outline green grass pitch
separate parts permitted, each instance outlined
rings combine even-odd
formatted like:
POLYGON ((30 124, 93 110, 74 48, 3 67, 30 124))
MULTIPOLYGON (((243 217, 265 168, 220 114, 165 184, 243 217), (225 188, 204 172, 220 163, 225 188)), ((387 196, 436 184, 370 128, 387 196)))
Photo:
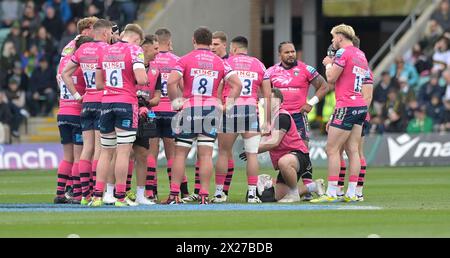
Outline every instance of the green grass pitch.
MULTIPOLYGON (((331 204, 335 205, 368 206, 380 207, 380 210, 263 210, 243 211, 213 211, 192 210, 188 211, 172 210, 131 211, 111 212, 106 211, 86 212, 54 212, 50 210, 38 212, 24 211, 10 211, 0 208, 0 237, 66 237, 70 234, 76 234, 82 237, 364 237, 374 234, 384 237, 450 237, 450 167, 425 168, 415 167, 413 168, 369 168, 367 172, 364 203, 350 204, 331 204)), ((10 203, 51 203, 56 189, 56 171, 6 171, 0 173, 0 205, 10 203)), ((237 169, 234 176, 230 193, 231 202, 243 202, 246 189, 246 178, 244 169, 237 169)), ((167 176, 164 169, 159 169, 158 176, 161 200, 167 197, 167 176)), ((326 169, 315 169, 314 178, 326 178, 326 169)), ((188 168, 189 186, 193 190, 193 168, 188 168)), ((262 169, 261 173, 276 174, 268 169, 262 169)), ((311 206, 305 202, 291 205, 311 206)))

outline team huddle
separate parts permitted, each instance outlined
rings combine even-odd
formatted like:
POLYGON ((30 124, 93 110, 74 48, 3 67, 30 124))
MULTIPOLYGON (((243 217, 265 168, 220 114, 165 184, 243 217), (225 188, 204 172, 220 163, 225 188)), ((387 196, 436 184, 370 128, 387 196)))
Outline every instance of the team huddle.
POLYGON ((57 118, 65 157, 58 168, 57 194, 54 200, 56 204, 68 203, 96 207, 106 204, 122 207, 129 206, 194 202, 202 204, 227 202, 234 169, 233 146, 238 136, 242 137, 245 151, 238 156, 246 162, 248 190, 244 199, 249 203, 274 202, 290 203, 305 200, 315 203, 345 201, 363 201, 362 189, 365 171, 365 162, 362 150, 362 127, 367 117, 372 93, 372 77, 364 53, 360 50, 354 30, 348 25, 338 25, 331 31, 333 42, 328 55, 323 62, 326 67, 326 78, 322 77, 316 69, 297 60, 295 46, 290 42, 279 43, 279 63, 267 69, 262 62, 248 54, 248 40, 242 35, 232 39, 227 53, 227 38, 224 32, 211 32, 207 27, 200 27, 194 33, 192 39, 194 50, 180 58, 173 53, 171 32, 165 28, 158 29, 154 35, 146 35, 138 24, 128 24, 121 33, 117 26, 106 20, 88 16, 77 23, 79 35, 64 48, 58 70, 57 78, 60 90, 60 109, 57 118), (336 110, 329 122, 327 152, 329 159, 328 189, 324 191, 324 181, 320 179, 313 180, 312 164, 309 155, 309 128, 307 115, 332 87, 336 89, 336 110), (167 199, 159 202, 157 172, 160 141, 164 146, 170 192, 167 199), (195 171, 195 190, 190 194, 185 168, 187 156, 195 144, 197 148, 195 171), (274 167, 280 174, 274 179, 267 175, 260 175, 257 154, 269 152, 274 167), (345 174, 345 161, 342 154, 344 149, 348 157, 350 174, 347 192, 343 193, 345 174), (209 189, 214 167, 216 191, 210 199, 209 189), (213 149, 217 139, 219 156, 213 165, 213 149), (131 190, 132 175, 136 174, 136 192, 131 190), (314 86, 315 95, 308 100, 309 86, 314 86))

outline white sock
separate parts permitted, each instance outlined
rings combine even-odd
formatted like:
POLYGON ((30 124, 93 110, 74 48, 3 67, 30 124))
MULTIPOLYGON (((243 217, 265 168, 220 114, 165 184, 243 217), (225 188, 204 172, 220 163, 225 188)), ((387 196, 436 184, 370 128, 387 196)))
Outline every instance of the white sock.
POLYGON ((114 191, 115 185, 113 184, 109 184, 108 182, 105 195, 112 196, 114 195, 114 191))
POLYGON ((215 196, 220 195, 224 194, 223 193, 223 189, 224 185, 216 185, 216 189, 215 196))
POLYGON ((137 198, 145 198, 145 187, 143 186, 137 186, 137 198))
POLYGON ((248 188, 248 196, 251 196, 256 197, 256 192, 257 186, 253 185, 249 185, 248 188))
POLYGON ((339 187, 338 186, 338 181, 329 181, 328 183, 327 192, 326 190, 326 195, 330 197, 337 197, 337 191, 339 187))
POLYGON ((349 182, 347 191, 346 196, 352 198, 353 196, 354 198, 356 194, 357 182, 349 182))
MULTIPOLYGON (((317 186, 313 181, 312 183, 305 185, 307 189, 308 193, 318 192, 317 191, 317 186)), ((298 192, 298 189, 297 190, 298 192)))
POLYGON ((294 187, 296 188, 293 188, 289 190, 289 194, 293 196, 299 196, 298 187, 294 187))
POLYGON ((363 187, 361 186, 357 186, 356 189, 356 195, 358 196, 362 196, 363 194, 363 187))

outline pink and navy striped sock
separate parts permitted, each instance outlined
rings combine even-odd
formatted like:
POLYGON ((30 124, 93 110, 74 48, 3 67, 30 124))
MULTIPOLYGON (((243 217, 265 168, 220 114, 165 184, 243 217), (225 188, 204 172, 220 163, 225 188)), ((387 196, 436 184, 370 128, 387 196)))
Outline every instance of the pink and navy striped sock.
POLYGON ((91 195, 90 182, 91 173, 92 165, 90 161, 84 160, 80 160, 78 164, 81 184, 82 196, 86 198, 87 199, 89 199, 91 195))
POLYGON ((346 168, 346 163, 344 159, 341 159, 340 164, 340 171, 339 176, 338 187, 343 188, 345 183, 343 182, 345 182, 346 168))
POLYGON ((115 194, 118 201, 123 202, 125 200, 126 194, 126 184, 116 184, 115 186, 116 192, 115 194))
POLYGON ((360 173, 358 179, 358 185, 356 186, 360 187, 363 187, 364 185, 366 172, 367 166, 366 160, 364 159, 362 159, 360 160, 361 164, 361 168, 360 173))
POLYGON ((199 168, 199 164, 198 160, 195 164, 195 180, 194 193, 198 195, 199 195, 201 186, 200 181, 199 168))
POLYGON ((67 162, 69 161, 62 160, 59 165, 57 173, 57 191, 56 195, 62 198, 63 196, 64 198, 66 185, 72 170, 73 163, 67 162))
POLYGON ((104 191, 105 187, 105 183, 106 182, 96 181, 94 193, 94 196, 98 198, 102 198, 103 196, 104 191))
POLYGON ((171 197, 175 197, 179 196, 180 190, 180 185, 179 185, 175 183, 170 183, 170 195, 171 197))
POLYGON ((224 192, 228 197, 228 193, 231 186, 231 183, 234 172, 234 160, 229 160, 228 163, 228 171, 227 173, 225 182, 224 187, 224 192))
POLYGON ((155 185, 156 167, 156 163, 155 159, 151 156, 148 156, 147 161, 147 169, 146 182, 145 189, 147 198, 148 197, 154 197, 155 193, 154 191, 155 185))
POLYGON ((134 166, 134 160, 130 160, 129 163, 128 168, 128 172, 126 184, 126 192, 130 191, 131 189, 132 178, 133 174, 134 166))
POLYGON ((91 191, 93 191, 94 187, 96 184, 96 171, 98 163, 98 160, 93 160, 92 163, 91 179, 90 181, 91 191))
POLYGON ((82 195, 82 191, 80 179, 79 167, 78 163, 74 163, 72 167, 73 186, 73 198, 76 200, 81 201, 82 195))

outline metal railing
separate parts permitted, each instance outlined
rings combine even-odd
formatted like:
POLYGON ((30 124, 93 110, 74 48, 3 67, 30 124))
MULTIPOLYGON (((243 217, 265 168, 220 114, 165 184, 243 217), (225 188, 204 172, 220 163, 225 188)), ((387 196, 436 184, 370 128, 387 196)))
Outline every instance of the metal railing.
POLYGON ((384 56, 393 49, 400 35, 401 37, 407 29, 413 27, 416 21, 416 16, 420 15, 424 10, 427 7, 434 2, 440 1, 438 0, 421 0, 414 9, 389 38, 370 60, 369 65, 372 68, 374 68, 374 65, 379 63, 384 56))

